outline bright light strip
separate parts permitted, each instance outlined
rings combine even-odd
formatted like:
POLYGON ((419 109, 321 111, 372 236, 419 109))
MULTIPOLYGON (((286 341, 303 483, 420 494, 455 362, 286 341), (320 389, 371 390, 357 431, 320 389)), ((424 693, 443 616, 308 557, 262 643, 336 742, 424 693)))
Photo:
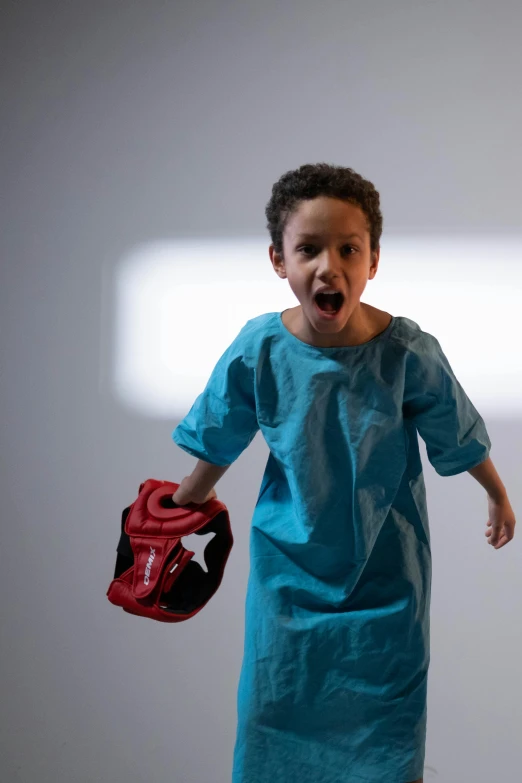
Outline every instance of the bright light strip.
MULTIPOLYGON (((286 281, 277 277, 270 263, 267 238, 244 240, 221 238, 156 242, 136 248, 123 260, 114 280, 114 297, 109 306, 114 314, 115 348, 111 369, 113 390, 123 404, 151 418, 182 419, 204 387, 217 360, 249 319, 266 312, 280 312, 299 303, 286 281)), ((482 415, 509 418, 522 414, 522 238, 501 236, 471 237, 463 236, 423 237, 387 237, 382 240, 379 270, 374 280, 368 282, 362 300, 393 314, 407 316, 438 339, 464 389, 482 415)))

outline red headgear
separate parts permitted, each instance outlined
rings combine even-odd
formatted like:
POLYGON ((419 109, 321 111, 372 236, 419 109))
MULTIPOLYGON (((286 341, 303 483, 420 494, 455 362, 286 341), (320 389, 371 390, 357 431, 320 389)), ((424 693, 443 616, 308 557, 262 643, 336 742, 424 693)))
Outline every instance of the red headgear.
POLYGON ((107 593, 110 602, 130 613, 164 622, 179 622, 190 618, 202 609, 219 587, 233 542, 228 510, 222 502, 214 498, 197 507, 179 506, 173 503, 172 496, 180 485, 171 482, 148 479, 140 486, 138 498, 122 512, 122 529, 114 576, 107 593), (204 550, 204 558, 208 572, 192 559, 194 553, 182 547, 181 538, 194 533, 199 534, 216 533, 204 550))

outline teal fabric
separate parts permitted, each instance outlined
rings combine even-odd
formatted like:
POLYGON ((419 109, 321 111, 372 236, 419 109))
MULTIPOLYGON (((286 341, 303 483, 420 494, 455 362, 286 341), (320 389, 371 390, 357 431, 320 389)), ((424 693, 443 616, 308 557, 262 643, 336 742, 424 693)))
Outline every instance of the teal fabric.
POLYGON ((233 464, 260 429, 270 451, 253 516, 250 534, 250 570, 246 600, 244 654, 237 699, 238 719, 232 783, 406 783, 422 776, 425 757, 430 628, 431 552, 425 489, 417 432, 425 440, 428 460, 441 477, 464 472, 487 458, 491 444, 483 420, 455 376, 436 338, 405 317, 394 317, 386 330, 364 345, 338 348, 313 347, 289 333, 278 312, 250 319, 218 361, 205 388, 172 435, 177 445, 198 459, 219 465, 233 464))

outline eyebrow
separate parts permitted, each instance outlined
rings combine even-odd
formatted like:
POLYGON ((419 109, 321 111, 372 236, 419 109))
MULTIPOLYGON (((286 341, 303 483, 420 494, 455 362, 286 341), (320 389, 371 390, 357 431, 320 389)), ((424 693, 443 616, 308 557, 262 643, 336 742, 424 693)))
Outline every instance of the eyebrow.
MULTIPOLYGON (((305 239, 316 239, 321 237, 321 234, 307 233, 296 234, 296 241, 301 241, 305 239)), ((359 234, 355 233, 340 236, 343 239, 349 239, 355 237, 362 241, 363 241, 359 234)))

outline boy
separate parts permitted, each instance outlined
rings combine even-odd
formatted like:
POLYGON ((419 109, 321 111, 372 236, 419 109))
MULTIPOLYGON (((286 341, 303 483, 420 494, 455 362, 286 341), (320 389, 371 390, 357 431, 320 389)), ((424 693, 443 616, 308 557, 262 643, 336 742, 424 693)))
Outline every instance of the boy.
POLYGON ((268 251, 275 272, 289 283, 300 304, 281 313, 268 313, 248 321, 218 362, 205 389, 172 435, 176 443, 199 460, 192 476, 185 478, 172 498, 177 504, 200 503, 216 495, 213 487, 261 429, 270 451, 252 522, 250 545, 251 564, 246 602, 244 655, 238 693, 238 726, 234 757, 233 783, 412 783, 422 783, 425 749, 431 571, 430 534, 417 430, 425 441, 430 462, 442 477, 468 471, 488 490, 488 541, 498 549, 514 537, 515 518, 505 489, 489 457, 491 443, 484 422, 456 378, 436 338, 411 321, 360 302, 361 294, 378 269, 382 223, 378 193, 372 184, 348 168, 316 164, 285 173, 274 186, 266 211, 272 242, 268 251))

